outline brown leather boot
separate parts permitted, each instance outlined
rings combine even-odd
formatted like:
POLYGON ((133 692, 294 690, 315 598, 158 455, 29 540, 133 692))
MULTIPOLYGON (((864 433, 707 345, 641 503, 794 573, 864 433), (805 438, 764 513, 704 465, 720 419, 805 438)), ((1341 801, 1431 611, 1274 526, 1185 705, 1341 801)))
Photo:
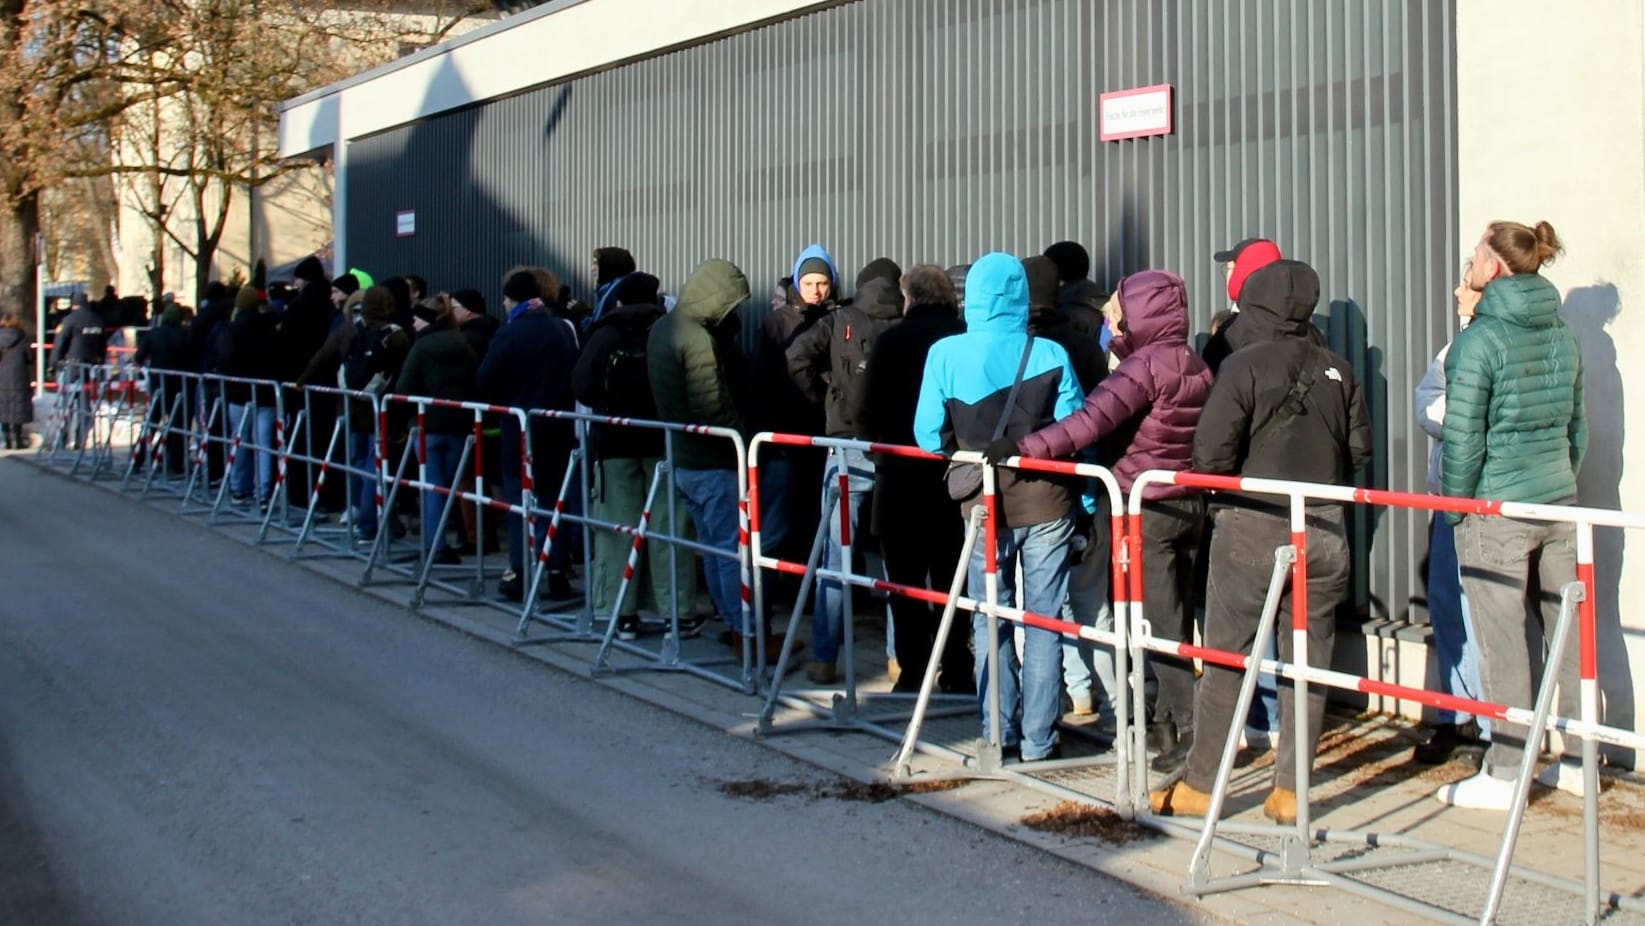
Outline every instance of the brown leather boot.
POLYGON ((1205 816, 1209 809, 1211 795, 1189 786, 1185 780, 1179 780, 1166 789, 1152 792, 1149 797, 1150 805, 1154 813, 1163 816, 1205 816))
POLYGON ((1283 826, 1295 823, 1297 818, 1297 795, 1293 790, 1276 787, 1265 801, 1264 808, 1264 815, 1283 826))

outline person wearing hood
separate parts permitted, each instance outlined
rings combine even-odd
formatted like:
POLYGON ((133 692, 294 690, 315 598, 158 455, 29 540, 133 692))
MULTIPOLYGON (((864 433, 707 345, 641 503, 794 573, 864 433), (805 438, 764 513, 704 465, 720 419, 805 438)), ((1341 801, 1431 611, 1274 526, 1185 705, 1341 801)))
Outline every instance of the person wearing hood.
MULTIPOLYGON (((312 255, 301 260, 293 272, 294 291, 281 316, 279 379, 286 381, 299 381, 337 328, 353 328, 340 310, 348 295, 360 289, 360 281, 350 272, 331 280, 320 260, 312 255)), ((287 498, 292 506, 304 506, 318 474, 318 466, 308 461, 324 455, 327 441, 336 425, 335 400, 304 396, 301 403, 288 401, 287 433, 293 433, 296 414, 306 408, 309 413, 300 431, 296 431, 295 456, 288 462, 287 498)), ((342 507, 345 487, 340 479, 328 482, 327 503, 321 507, 328 511, 342 507)), ((320 382, 329 387, 336 383, 335 373, 320 382)))
MULTIPOLYGON (((820 244, 810 244, 795 258, 789 275, 780 280, 770 302, 771 310, 762 318, 752 364, 753 388, 750 430, 817 436, 826 432, 826 413, 819 398, 808 397, 789 376, 787 353, 795 340, 837 307, 839 283, 835 261, 820 244)), ((812 488, 820 483, 825 460, 822 454, 809 448, 773 447, 763 450, 759 465, 763 549, 789 561, 804 560, 817 526, 818 510, 812 488)))
MULTIPOLYGON (((1066 352, 1056 342, 1028 335, 1029 295, 1023 264, 1010 254, 990 253, 973 264, 967 276, 964 309, 967 333, 937 341, 927 356, 913 430, 921 449, 946 455, 960 450, 987 451, 998 442, 1013 442, 1073 413, 1082 402, 1078 382, 1066 352)), ((1066 594, 1075 491, 1066 478, 1000 469, 995 530, 1000 603, 1046 616, 1060 613, 1066 594), (1019 596, 1017 572, 1020 564, 1022 589, 1019 596)), ((1001 724, 996 742, 1009 751, 1018 746, 1024 762, 1060 755, 1055 726, 1059 713, 1061 681, 1061 635, 1051 630, 1024 626, 1021 663, 1009 627, 998 634, 998 679, 989 678, 988 618, 980 612, 972 615, 978 698, 983 708, 983 735, 989 738, 988 686, 998 684, 1001 724)), ((978 542, 969 566, 968 593, 979 600, 984 594, 985 545, 978 542)), ((960 500, 962 517, 981 501, 974 496, 960 500)))
POLYGON ((33 394, 31 386, 33 355, 22 321, 14 312, 0 313, 0 434, 4 441, 4 450, 27 449, 30 443, 25 426, 33 421, 33 394))
POLYGON ((217 341, 217 372, 223 376, 222 394, 228 405, 229 439, 238 442, 229 476, 231 499, 239 505, 268 504, 273 488, 276 397, 279 374, 279 320, 254 287, 244 285, 236 294, 233 315, 217 341))
MULTIPOLYGON (((1308 264, 1280 259, 1253 273, 1241 289, 1242 311, 1238 324, 1228 327, 1231 352, 1221 367, 1194 434, 1192 470, 1198 473, 1346 485, 1372 458, 1372 438, 1364 395, 1348 361, 1312 342, 1310 318, 1320 296, 1319 277, 1308 264)), ((1288 503, 1270 496, 1220 491, 1211 500, 1213 524, 1204 628, 1205 646, 1224 651, 1251 652, 1274 564, 1273 551, 1291 543, 1288 503)), ((1155 813, 1204 816, 1241 684, 1241 671, 1206 663, 1193 710, 1196 731, 1182 779, 1149 797, 1155 813)), ((1343 507, 1335 502, 1307 505, 1307 661, 1311 667, 1328 668, 1332 660, 1336 610, 1350 591, 1351 567, 1343 507)), ((1321 730, 1326 692, 1320 685, 1309 686, 1306 731, 1295 730, 1294 686, 1281 685, 1280 732, 1274 789, 1264 804, 1265 815, 1284 825, 1296 819, 1295 761, 1299 751, 1313 760, 1321 730)), ((1293 634, 1278 632, 1279 657, 1292 663, 1293 634)), ((1284 584, 1278 613, 1290 614, 1291 587, 1284 584)))
MULTIPOLYGON (((1151 469, 1184 470, 1190 468, 1196 426, 1212 388, 1212 373, 1187 344, 1189 325, 1187 291, 1182 278, 1163 270, 1148 270, 1124 277, 1106 308, 1111 348, 1119 363, 1074 414, 1017 442, 1020 454, 1053 460, 1098 446, 1097 460, 1110 468, 1127 498, 1138 475, 1151 469)), ((1196 490, 1153 484, 1145 489, 1142 547, 1145 616, 1160 635, 1183 643, 1194 640, 1193 605, 1189 591, 1204 513, 1203 498, 1196 490)), ((1182 764, 1194 739, 1194 671, 1191 663, 1160 659, 1154 665, 1159 688, 1154 723, 1170 725, 1169 748, 1155 759, 1154 770, 1169 774, 1182 764)), ((1108 512, 1098 511, 1095 522, 1106 524, 1108 512)), ((1098 555, 1098 572, 1107 569, 1106 557, 1098 555)))
MULTIPOLYGON (((386 286, 374 285, 361 292, 359 317, 347 339, 346 353, 338 368, 338 385, 347 390, 381 395, 392 390, 412 345, 408 334, 392 321, 396 311, 395 294, 386 286)), ((348 455, 354 492, 352 500, 352 526, 357 540, 364 544, 375 542, 381 514, 377 506, 379 462, 387 455, 397 421, 389 423, 389 433, 378 433, 378 417, 371 402, 363 398, 349 398, 345 404, 348 432, 348 455)))
MULTIPOLYGON (((545 302, 538 273, 533 269, 511 271, 503 283, 503 304, 508 320, 498 331, 478 369, 477 380, 481 401, 525 410, 546 409, 571 411, 574 407, 570 375, 577 359, 578 345, 574 327, 552 314, 545 302)), ((539 508, 551 507, 560 489, 576 436, 569 422, 540 417, 531 418, 529 436, 533 466, 531 477, 539 508)), ((525 577, 545 539, 550 518, 534 518, 535 533, 527 550, 523 519, 509 515, 506 522, 510 566, 499 585, 499 594, 508 601, 522 601, 526 585, 525 577)), ((504 498, 511 504, 519 505, 524 495, 520 467, 509 462, 521 459, 522 428, 513 416, 502 416, 500 442, 504 498)), ((552 546, 547 579, 547 596, 554 601, 574 598, 566 569, 565 542, 552 546)))
MULTIPOLYGON (((926 359, 932 346, 944 338, 964 333, 957 293, 945 269, 927 264, 912 267, 899 282, 904 299, 903 318, 874 340, 856 416, 864 440, 902 446, 914 446, 914 421, 926 359)), ((875 490, 871 507, 872 533, 879 538, 888 581, 906 586, 946 591, 959 565, 965 531, 943 486, 943 463, 888 455, 875 460, 875 490)), ((894 620, 892 630, 900 672, 892 690, 903 693, 918 693, 932 656, 942 608, 902 595, 893 595, 889 601, 894 620)), ((946 694, 974 694, 973 662, 967 633, 951 632, 942 651, 939 690, 946 694)))
MULTIPOLYGON (((600 319, 613 302, 615 288, 620 281, 637 272, 637 265, 631 252, 619 247, 601 247, 594 250, 591 262, 591 268, 595 278, 595 299, 592 311, 582 319, 582 328, 586 331, 600 319)), ((653 297, 652 301, 661 306, 660 301, 653 297)))
POLYGON ((164 410, 159 425, 165 428, 164 449, 167 474, 174 477, 184 474, 189 423, 193 417, 195 396, 192 382, 187 378, 170 374, 195 372, 198 363, 190 330, 184 325, 185 311, 182 306, 173 305, 163 312, 158 324, 146 334, 134 356, 135 363, 152 371, 149 384, 151 405, 164 410))
MULTIPOLYGON (((825 430, 828 437, 853 439, 863 437, 863 428, 858 418, 873 345, 881 335, 901 319, 904 301, 899 284, 902 269, 888 258, 879 258, 864 267, 856 279, 857 289, 852 301, 825 315, 793 339, 786 353, 789 378, 809 402, 821 404, 825 412, 825 430)), ((808 680, 820 685, 835 684, 844 613, 844 586, 836 580, 818 581, 813 612, 812 660, 807 667, 808 680)), ((874 487, 875 465, 861 450, 846 450, 829 454, 821 479, 822 513, 826 515, 829 489, 837 486, 842 470, 847 475, 849 495, 838 503, 848 506, 851 529, 855 535, 862 507, 874 487)), ((838 517, 829 517, 829 537, 822 557, 825 568, 839 570, 850 566, 841 562, 841 523, 838 517)))
MULTIPOLYGON (((647 370, 659 420, 742 431, 744 423, 733 384, 734 370, 745 362, 727 323, 750 294, 746 277, 732 262, 711 258, 695 268, 682 290, 674 310, 653 322, 647 342, 647 370)), ((717 614, 729 628, 723 640, 740 657, 744 638, 755 636, 755 628, 744 624, 741 594, 741 566, 735 555, 739 547, 739 493, 736 469, 739 464, 733 443, 722 437, 699 434, 678 434, 674 439, 674 481, 700 542, 732 556, 707 556, 703 562, 707 586, 717 614)), ((774 663, 782 642, 773 634, 766 637, 766 658, 774 663)))
MULTIPOLYGON (((585 343, 572 374, 572 389, 578 401, 599 415, 654 421, 659 418, 647 368, 650 328, 665 314, 658 304, 659 280, 652 274, 628 271, 608 289, 603 308, 587 330, 585 343)), ((592 515, 601 522, 631 526, 640 522, 653 476, 665 455, 664 433, 658 430, 595 424, 588 431, 589 457, 593 468, 592 515)), ((648 596, 652 612, 663 617, 678 612, 682 637, 696 636, 703 620, 695 614, 696 562, 691 551, 661 541, 647 543, 620 607, 616 607, 618 639, 636 640, 641 630, 640 609, 648 596)), ((592 609, 597 617, 612 614, 632 546, 629 536, 597 529, 591 532, 593 542, 592 609)), ((652 507, 650 528, 663 536, 676 536, 665 488, 652 507)))
MULTIPOLYGON (((484 296, 473 288, 454 290, 450 295, 453 317, 458 329, 478 363, 483 361, 499 326, 497 320, 488 315, 484 296)), ((474 502, 465 498, 458 502, 466 541, 460 553, 484 553, 495 549, 495 515, 483 521, 474 502), (480 535, 483 526, 485 536, 480 535)), ((499 450, 500 426, 493 421, 484 426, 481 437, 480 460, 486 485, 500 485, 499 450)), ((464 491, 472 492, 475 484, 474 473, 471 467, 462 477, 460 485, 464 491)))
MULTIPOLYGON (((1560 505, 1577 503, 1577 476, 1587 447, 1582 360, 1577 338, 1559 317, 1561 293, 1539 270, 1564 250, 1551 224, 1490 223, 1476 246, 1465 283, 1480 294, 1473 322, 1456 336, 1445 362, 1446 403, 1442 432, 1442 486, 1447 496, 1560 505)), ((1480 677, 1484 700, 1520 707, 1530 706, 1535 695, 1532 655, 1527 646, 1528 629, 1550 641, 1561 612, 1560 588, 1576 580, 1576 531, 1572 524, 1523 521, 1504 517, 1452 514, 1463 590, 1479 637, 1480 677), (1541 628, 1527 627, 1531 613, 1540 615, 1541 628)), ((1541 735, 1531 736, 1525 726, 1500 719, 1491 725, 1491 742, 1478 775, 1441 788, 1435 797, 1443 804, 1504 812, 1512 808, 1516 775, 1526 748, 1536 749, 1541 735)), ((1571 632, 1558 665, 1543 670, 1557 673, 1560 716, 1580 716, 1579 638, 1571 632)), ((1539 782, 1581 796, 1585 791, 1582 767, 1570 756, 1558 758, 1538 775, 1539 782)))

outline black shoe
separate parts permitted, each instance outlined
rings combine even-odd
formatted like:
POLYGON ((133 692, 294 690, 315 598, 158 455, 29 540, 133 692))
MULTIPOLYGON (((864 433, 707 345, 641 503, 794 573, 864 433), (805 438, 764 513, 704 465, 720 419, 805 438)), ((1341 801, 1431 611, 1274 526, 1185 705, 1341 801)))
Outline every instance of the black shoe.
POLYGON ((679 635, 681 639, 687 639, 694 638, 700 635, 701 631, 707 620, 704 616, 697 614, 680 616, 678 621, 679 635))
POLYGON ((1462 758, 1464 753, 1481 751, 1484 745, 1478 738, 1476 725, 1472 723, 1464 724, 1445 723, 1437 725, 1431 738, 1427 742, 1414 747, 1413 760, 1419 764, 1434 765, 1444 764, 1455 758, 1462 758))
POLYGON ((635 614, 621 615, 617 618, 616 638, 619 640, 628 641, 636 640, 639 636, 641 624, 639 615, 635 614))
POLYGON ((1150 767, 1154 772, 1168 775, 1178 770, 1186 763, 1193 744, 1193 733, 1191 730, 1176 737, 1174 745, 1168 750, 1157 755, 1150 763, 1150 767))
POLYGON ((550 572, 547 578, 546 598, 552 601, 564 601, 576 598, 578 594, 573 590, 566 575, 562 572, 550 572))
POLYGON ((460 565, 462 561, 460 555, 454 550, 448 547, 443 549, 433 557, 433 561, 434 565, 442 565, 446 566, 455 565, 460 565))
POLYGON ((523 584, 518 574, 503 577, 498 586, 498 594, 504 600, 516 603, 520 603, 523 599, 523 584))
POLYGON ((1175 745, 1177 737, 1174 723, 1167 721, 1159 721, 1148 725, 1145 741, 1146 752, 1153 754, 1161 754, 1170 751, 1175 745))

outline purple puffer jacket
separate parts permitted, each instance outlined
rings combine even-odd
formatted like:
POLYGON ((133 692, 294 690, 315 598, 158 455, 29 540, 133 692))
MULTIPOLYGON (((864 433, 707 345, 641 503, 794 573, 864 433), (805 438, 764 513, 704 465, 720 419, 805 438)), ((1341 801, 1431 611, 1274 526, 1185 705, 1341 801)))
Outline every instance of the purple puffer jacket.
MULTIPOLYGON (((1121 281, 1116 294, 1122 308, 1124 333, 1114 336, 1110 349, 1122 362, 1088 395, 1079 411, 1019 441, 1022 455, 1049 459, 1067 457, 1106 438, 1125 449, 1112 470, 1126 494, 1139 474, 1150 469, 1190 470, 1193 440, 1199 418, 1212 386, 1212 372, 1187 343, 1188 325, 1186 289, 1182 280, 1170 272, 1151 270, 1132 274, 1121 281)), ((1144 497, 1151 500, 1189 495, 1195 490, 1157 484, 1146 489, 1144 497)))

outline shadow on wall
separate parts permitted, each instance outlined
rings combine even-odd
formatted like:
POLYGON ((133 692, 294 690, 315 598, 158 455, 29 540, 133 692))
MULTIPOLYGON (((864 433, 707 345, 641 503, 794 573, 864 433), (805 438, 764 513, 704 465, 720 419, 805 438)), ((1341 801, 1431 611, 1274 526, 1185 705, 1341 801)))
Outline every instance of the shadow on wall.
MULTIPOLYGON (((1329 316, 1314 316, 1313 323, 1326 333, 1330 349, 1348 360, 1359 380, 1369 412, 1372 435, 1372 457, 1361 484, 1370 488, 1385 489, 1389 487, 1390 451, 1388 384, 1384 349, 1370 345, 1368 320, 1362 307, 1353 299, 1337 299, 1329 302, 1329 316)), ((1350 537, 1353 560, 1353 589, 1348 606, 1359 616, 1381 619, 1403 616, 1392 612, 1388 602, 1375 598, 1372 588, 1396 587, 1385 577, 1380 581, 1372 573, 1372 545, 1381 521, 1388 514, 1387 509, 1355 506, 1350 537)), ((1410 512, 1401 512, 1395 517, 1410 517, 1410 512)))
MULTIPOLYGON (((1578 478, 1579 501, 1586 506, 1620 509, 1624 461, 1625 396, 1616 345, 1606 327, 1622 312, 1617 286, 1602 282, 1569 290, 1561 314, 1577 338, 1583 359, 1588 448, 1578 478)), ((1598 624, 1599 681, 1603 694, 1603 718, 1606 723, 1625 729, 1633 729, 1638 714, 1620 607, 1620 585, 1626 537, 1622 530, 1600 528, 1595 530, 1596 615, 1598 624)), ((1634 756, 1631 750, 1611 750, 1606 747, 1611 762, 1633 766, 1634 756)))

